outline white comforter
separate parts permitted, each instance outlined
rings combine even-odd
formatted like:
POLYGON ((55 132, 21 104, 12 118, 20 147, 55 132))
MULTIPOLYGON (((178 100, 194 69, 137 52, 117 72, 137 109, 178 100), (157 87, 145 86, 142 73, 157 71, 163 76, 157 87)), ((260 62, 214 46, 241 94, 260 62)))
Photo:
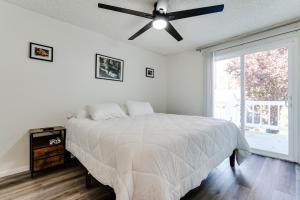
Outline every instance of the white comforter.
POLYGON ((94 121, 87 119, 69 119, 67 126, 67 150, 77 157, 96 179, 103 184, 111 186, 115 190, 117 200, 178 200, 190 190, 200 185, 201 181, 207 177, 208 173, 225 159, 231 155, 234 149, 237 149, 237 159, 240 164, 243 159, 248 153, 249 148, 247 143, 237 127, 232 123, 226 121, 200 117, 162 114, 156 114, 139 117, 130 117, 101 121, 94 121))

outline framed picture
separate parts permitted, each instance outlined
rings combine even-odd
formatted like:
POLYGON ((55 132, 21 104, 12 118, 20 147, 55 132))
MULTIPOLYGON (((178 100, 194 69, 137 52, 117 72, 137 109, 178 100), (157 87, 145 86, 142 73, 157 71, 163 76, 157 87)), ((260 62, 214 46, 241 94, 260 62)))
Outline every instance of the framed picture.
POLYGON ((53 62, 53 47, 42 45, 30 42, 30 53, 29 57, 32 59, 42 60, 44 61, 53 62))
POLYGON ((150 68, 146 68, 146 77, 153 78, 154 78, 154 69, 150 68))
POLYGON ((123 60, 110 57, 98 54, 96 54, 95 76, 96 79, 103 79, 115 81, 119 81, 123 82, 124 61, 123 60))

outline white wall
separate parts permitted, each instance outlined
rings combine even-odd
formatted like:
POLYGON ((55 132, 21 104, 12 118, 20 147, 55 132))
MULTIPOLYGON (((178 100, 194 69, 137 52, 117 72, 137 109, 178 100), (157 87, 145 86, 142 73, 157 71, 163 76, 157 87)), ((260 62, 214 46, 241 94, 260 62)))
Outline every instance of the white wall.
POLYGON ((167 57, 168 70, 167 93, 167 109, 168 113, 180 114, 189 115, 203 115, 203 70, 202 57, 201 53, 194 51, 188 51, 175 55, 171 55, 167 57))
POLYGON ((128 99, 149 100, 153 105, 156 112, 166 112, 166 65, 164 57, 142 49, 112 40, 104 36, 31 12, 7 3, 0 1, 0 103, 0 176, 28 169, 29 161, 29 140, 28 129, 32 128, 59 125, 63 125, 68 114, 89 103, 112 101, 122 103, 128 99), (125 60, 124 83, 104 80, 94 79, 95 52, 125 60), (28 59, 29 41, 54 46, 54 62, 52 63, 28 59), (145 67, 155 68, 155 79, 145 78, 145 67))

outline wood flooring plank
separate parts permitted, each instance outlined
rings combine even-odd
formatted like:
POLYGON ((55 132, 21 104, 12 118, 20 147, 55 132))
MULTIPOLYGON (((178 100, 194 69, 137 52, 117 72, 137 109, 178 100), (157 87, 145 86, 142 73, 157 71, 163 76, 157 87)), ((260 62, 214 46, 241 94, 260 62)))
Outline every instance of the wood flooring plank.
POLYGON ((237 169, 236 173, 237 173, 236 179, 238 183, 239 184, 249 189, 252 189, 257 179, 258 178, 259 178, 258 174, 260 174, 263 166, 264 166, 266 159, 265 157, 254 155, 253 155, 249 158, 239 166, 235 169, 237 169))
POLYGON ((299 200, 300 198, 300 165, 296 165, 295 170, 296 168, 296 199, 299 200))
POLYGON ((294 200, 295 198, 295 197, 287 193, 275 190, 272 195, 272 200, 294 200))
POLYGON ((238 184, 238 182, 235 182, 227 191, 223 197, 222 200, 247 200, 250 193, 250 189, 241 185, 238 184))
POLYGON ((272 194, 274 190, 274 184, 276 184, 278 177, 277 175, 279 171, 279 166, 281 161, 270 158, 266 158, 266 160, 259 174, 257 175, 258 177, 250 194, 249 195, 248 200, 267 200, 272 199, 272 194))
MULTIPOLYGON (((240 166, 236 165, 235 169, 230 168, 228 159, 226 160, 210 173, 206 179, 202 181, 201 185, 197 188, 191 191, 184 197, 180 200, 300 200, 300 167, 295 164, 279 160, 253 155, 240 166)), ((55 171, 43 175, 43 174, 32 179, 29 173, 24 173, 3 178, 0 178, 0 199, 3 200, 115 200, 115 195, 113 189, 94 181, 91 189, 85 188, 85 172, 83 168, 78 166, 68 168, 55 171)))
POLYGON ((69 181, 75 181, 77 177, 78 178, 84 179, 83 174, 83 172, 78 170, 78 167, 77 170, 68 169, 68 170, 55 173, 31 179, 30 175, 26 178, 27 182, 21 181, 20 182, 20 183, 10 187, 9 188, 5 187, 0 187, 0 199, 7 199, 11 198, 16 199, 20 196, 25 198, 26 194, 37 194, 40 192, 47 194, 48 190, 50 190, 54 187, 58 185, 62 185, 63 187, 63 183, 69 181), (10 193, 12 194, 7 197, 6 193, 10 193))
MULTIPOLYGON (((236 170, 231 168, 228 161, 224 171, 222 171, 222 173, 217 176, 208 176, 208 177, 201 185, 199 189, 195 194, 192 200, 197 199, 217 199, 215 200, 221 199, 224 194, 225 196, 225 194, 234 183, 236 179, 235 175, 236 171, 236 170)), ((214 173, 216 172, 211 172, 214 173)))
POLYGON ((296 192, 296 168, 295 164, 287 162, 280 162, 280 169, 279 169, 281 173, 276 174, 276 175, 279 179, 275 187, 276 187, 275 189, 284 193, 291 194, 289 195, 295 196, 296 192))

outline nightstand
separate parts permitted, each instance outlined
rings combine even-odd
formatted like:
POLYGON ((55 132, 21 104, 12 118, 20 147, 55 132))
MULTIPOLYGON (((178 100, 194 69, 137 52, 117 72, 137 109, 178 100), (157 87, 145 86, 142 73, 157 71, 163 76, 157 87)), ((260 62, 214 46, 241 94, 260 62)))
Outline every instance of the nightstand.
POLYGON ((30 137, 30 166, 31 176, 33 177, 35 173, 43 171, 51 168, 63 166, 65 165, 66 154, 65 147, 66 129, 60 126, 58 127, 41 128, 35 129, 29 129, 30 137))

